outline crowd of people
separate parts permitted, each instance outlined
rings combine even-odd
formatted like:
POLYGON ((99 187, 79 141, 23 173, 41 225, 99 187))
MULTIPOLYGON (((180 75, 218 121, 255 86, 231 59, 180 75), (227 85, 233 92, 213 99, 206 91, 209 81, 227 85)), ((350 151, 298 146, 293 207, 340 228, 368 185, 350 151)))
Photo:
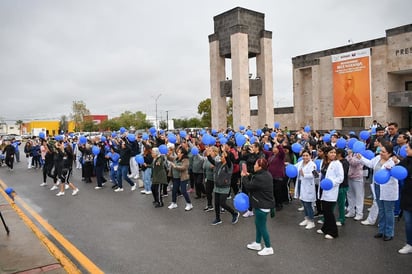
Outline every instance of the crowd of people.
MULTIPOLYGON (((179 208, 178 197, 183 196, 185 203, 184 211, 193 211, 192 199, 206 199, 204 211, 214 211, 216 217, 210 224, 217 225, 222 223, 222 212, 230 212, 232 224, 236 224, 241 214, 246 218, 255 216, 256 240, 247 245, 248 249, 255 250, 261 255, 272 255, 273 251, 266 225, 267 215, 273 217, 275 211, 279 211, 294 198, 300 201, 304 219, 297 224, 307 229, 315 229, 316 222, 322 225, 316 232, 331 240, 339 236, 338 227, 343 226, 347 218, 352 218, 364 225, 379 225, 375 238, 390 241, 394 236, 395 217, 405 219, 406 245, 398 251, 402 254, 412 253, 412 174, 412 146, 409 132, 399 132, 397 123, 391 123, 385 128, 374 122, 366 135, 359 136, 352 132, 343 134, 334 130, 323 134, 305 127, 293 133, 279 127, 254 130, 242 127, 236 132, 230 129, 220 130, 202 130, 191 136, 184 131, 170 133, 152 128, 146 133, 132 133, 122 129, 107 136, 96 137, 89 139, 83 136, 77 138, 68 134, 51 138, 45 136, 28 141, 24 148, 28 168, 42 168, 43 174, 41 186, 47 186, 47 177, 53 180, 52 190, 59 190, 56 196, 63 196, 68 188, 72 188, 72 195, 77 195, 80 191, 71 181, 73 166, 81 170, 84 183, 96 182, 94 189, 101 190, 109 179, 114 192, 124 192, 123 179, 130 185, 130 191, 135 191, 139 185, 142 194, 153 196, 154 208, 164 208, 164 198, 171 190, 172 198, 167 208, 171 210, 179 208), (389 170, 396 166, 403 166, 408 172, 408 176, 402 180, 391 177, 384 183, 376 181, 374 175, 381 170, 389 170), (371 178, 371 191, 373 195, 373 204, 367 217, 364 217, 365 177, 371 178), (242 213, 236 207, 236 203, 226 202, 240 192, 246 193, 249 197, 249 208, 242 213), (353 140, 364 143, 365 151, 371 151, 372 156, 352 148, 353 140), (331 184, 329 188, 323 187, 322 182, 327 180, 331 184), (292 165, 298 173, 292 176, 290 172, 292 165), (290 193, 292 185, 295 193, 290 193)), ((17 146, 7 141, 2 148, 6 164, 12 171, 17 146)))

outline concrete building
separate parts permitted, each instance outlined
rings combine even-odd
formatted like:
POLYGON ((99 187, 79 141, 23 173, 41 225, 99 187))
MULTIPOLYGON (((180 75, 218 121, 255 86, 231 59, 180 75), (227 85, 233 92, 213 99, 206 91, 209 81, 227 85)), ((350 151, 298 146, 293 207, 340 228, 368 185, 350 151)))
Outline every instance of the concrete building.
POLYGON ((359 129, 368 128, 374 119, 383 124, 394 121, 398 123, 401 128, 412 128, 412 24, 386 30, 385 37, 303 55, 292 58, 293 68, 293 92, 294 104, 293 108, 275 109, 274 120, 291 129, 297 129, 306 125, 311 125, 312 129, 331 130, 359 129), (343 78, 350 81, 363 70, 363 76, 358 76, 356 88, 349 89, 347 84, 340 82, 343 78), (348 109, 346 113, 342 111, 343 107, 348 109), (366 111, 360 112, 363 106, 366 111))

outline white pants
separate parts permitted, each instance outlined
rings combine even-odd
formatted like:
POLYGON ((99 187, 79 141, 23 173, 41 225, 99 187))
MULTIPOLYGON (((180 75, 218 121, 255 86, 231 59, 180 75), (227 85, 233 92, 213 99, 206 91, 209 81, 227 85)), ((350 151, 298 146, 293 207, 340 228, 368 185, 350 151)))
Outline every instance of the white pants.
POLYGON ((32 158, 34 157, 30 156, 25 159, 27 159, 28 169, 31 169, 32 167, 32 158))
POLYGON ((376 197, 374 189, 374 183, 371 183, 370 185, 373 196, 373 203, 371 208, 370 209, 369 214, 367 220, 371 223, 375 224, 378 216, 379 209, 376 201, 376 197))
POLYGON ((363 177, 359 179, 350 179, 350 177, 348 181, 349 185, 349 188, 347 193, 348 207, 348 213, 351 215, 355 215, 359 218, 363 218, 364 196, 365 191, 363 177))
POLYGON ((130 177, 132 178, 132 177, 137 179, 138 177, 139 179, 139 167, 135 159, 135 156, 131 157, 129 162, 130 166, 131 173, 130 177))

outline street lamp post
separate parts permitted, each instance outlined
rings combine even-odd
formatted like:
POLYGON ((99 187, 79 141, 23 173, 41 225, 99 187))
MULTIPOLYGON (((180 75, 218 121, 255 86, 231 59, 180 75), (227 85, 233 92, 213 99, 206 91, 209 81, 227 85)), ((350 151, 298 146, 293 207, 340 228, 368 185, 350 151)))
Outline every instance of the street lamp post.
POLYGON ((159 93, 155 99, 155 126, 157 130, 159 127, 158 123, 158 119, 157 112, 158 114, 157 107, 157 102, 160 96, 161 96, 161 92, 160 95, 159 93))

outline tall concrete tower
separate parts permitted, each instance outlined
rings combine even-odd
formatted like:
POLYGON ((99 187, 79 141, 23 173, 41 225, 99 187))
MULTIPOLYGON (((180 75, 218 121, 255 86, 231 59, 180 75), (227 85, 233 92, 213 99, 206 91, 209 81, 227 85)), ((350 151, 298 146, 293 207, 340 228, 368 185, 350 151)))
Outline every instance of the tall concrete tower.
POLYGON ((209 36, 210 62, 211 100, 212 116, 212 128, 220 129, 227 127, 226 106, 226 97, 232 97, 233 103, 233 125, 234 129, 238 129, 242 125, 244 126, 251 125, 250 112, 250 96, 257 96, 258 106, 258 124, 253 126, 261 127, 265 124, 273 124, 274 119, 273 100, 273 77, 272 54, 272 32, 264 30, 264 14, 239 7, 237 7, 214 17, 214 33, 209 36), (256 57, 256 78, 252 79, 250 76, 249 59, 256 57), (226 75, 225 58, 231 59, 231 75, 226 75))

